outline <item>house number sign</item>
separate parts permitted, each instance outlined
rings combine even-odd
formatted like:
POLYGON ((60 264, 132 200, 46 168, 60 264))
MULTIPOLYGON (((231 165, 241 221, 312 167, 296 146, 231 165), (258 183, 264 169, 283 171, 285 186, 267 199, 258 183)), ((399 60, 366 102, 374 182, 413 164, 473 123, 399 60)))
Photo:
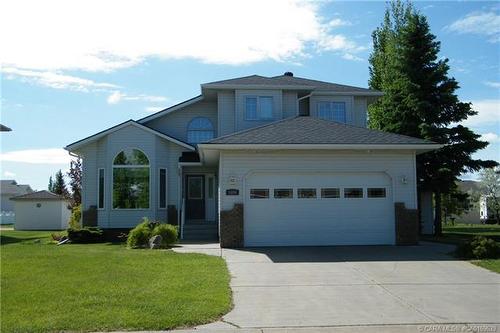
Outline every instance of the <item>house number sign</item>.
POLYGON ((234 196, 239 195, 239 190, 237 189, 227 189, 226 191, 226 195, 230 196, 234 196))

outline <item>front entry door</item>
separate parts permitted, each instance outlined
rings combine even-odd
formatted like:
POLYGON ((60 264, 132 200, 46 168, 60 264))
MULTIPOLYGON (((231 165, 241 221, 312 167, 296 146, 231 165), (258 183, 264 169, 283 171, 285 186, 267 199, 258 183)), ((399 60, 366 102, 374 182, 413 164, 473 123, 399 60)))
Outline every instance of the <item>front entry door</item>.
POLYGON ((205 219, 205 204, 204 175, 186 175, 186 219, 198 219, 202 220, 205 219))

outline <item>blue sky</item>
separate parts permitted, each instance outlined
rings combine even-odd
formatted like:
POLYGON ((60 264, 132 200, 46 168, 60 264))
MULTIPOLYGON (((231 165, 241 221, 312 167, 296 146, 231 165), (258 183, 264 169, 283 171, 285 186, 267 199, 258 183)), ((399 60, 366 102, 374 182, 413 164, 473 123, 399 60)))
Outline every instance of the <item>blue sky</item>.
MULTIPOLYGON (((6 32, 0 41, 1 81, 1 123, 11 127, 14 131, 1 134, 1 178, 30 184, 37 189, 46 188, 48 177, 59 169, 68 170, 69 156, 61 147, 128 119, 137 119, 199 94, 201 83, 252 74, 277 75, 290 70, 297 76, 366 87, 368 78, 368 57, 371 51, 371 33, 383 20, 385 2, 329 1, 203 1, 88 1, 80 2, 19 0, 3 5, 0 30, 6 32)), ((450 59, 451 73, 460 83, 459 97, 464 101, 471 101, 479 114, 465 123, 491 143, 488 148, 475 155, 479 158, 500 160, 500 6, 495 2, 460 1, 432 2, 417 1, 414 6, 428 17, 433 32, 442 43, 441 56, 450 59)))

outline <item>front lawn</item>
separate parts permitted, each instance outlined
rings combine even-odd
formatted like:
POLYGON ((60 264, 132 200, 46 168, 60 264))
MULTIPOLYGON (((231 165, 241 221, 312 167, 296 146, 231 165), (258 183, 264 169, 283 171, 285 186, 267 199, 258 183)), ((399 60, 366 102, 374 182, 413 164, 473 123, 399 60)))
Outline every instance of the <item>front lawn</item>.
POLYGON ((231 297, 227 267, 222 258, 196 254, 181 254, 171 251, 149 250, 129 250, 122 244, 74 244, 59 246, 50 244, 50 232, 30 232, 1 230, 1 332, 105 331, 110 330, 161 330, 182 326, 191 326, 216 320, 231 308, 231 297))
MULTIPOLYGON (((447 225, 443 226, 443 237, 435 237, 429 238, 429 240, 450 243, 458 245, 472 239, 475 236, 482 236, 493 239, 497 242, 500 242, 500 225, 469 224, 462 224, 458 223, 454 225, 447 225)), ((474 264, 488 269, 495 272, 500 273, 500 259, 487 259, 483 260, 478 260, 470 261, 474 264)))

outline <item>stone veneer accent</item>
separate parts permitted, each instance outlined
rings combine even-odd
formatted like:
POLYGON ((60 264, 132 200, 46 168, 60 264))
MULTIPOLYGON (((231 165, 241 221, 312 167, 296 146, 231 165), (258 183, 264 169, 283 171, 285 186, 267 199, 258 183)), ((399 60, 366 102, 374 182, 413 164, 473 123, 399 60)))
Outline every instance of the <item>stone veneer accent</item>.
POLYGON ((86 210, 82 212, 82 226, 87 227, 97 226, 97 208, 94 204, 86 210))
POLYGON ((395 205, 395 215, 396 245, 414 245, 418 244, 419 232, 419 226, 418 209, 407 209, 404 203, 396 202, 395 205))
POLYGON ((224 248, 240 248, 244 246, 243 209, 243 204, 235 204, 232 210, 220 211, 220 246, 224 248))

